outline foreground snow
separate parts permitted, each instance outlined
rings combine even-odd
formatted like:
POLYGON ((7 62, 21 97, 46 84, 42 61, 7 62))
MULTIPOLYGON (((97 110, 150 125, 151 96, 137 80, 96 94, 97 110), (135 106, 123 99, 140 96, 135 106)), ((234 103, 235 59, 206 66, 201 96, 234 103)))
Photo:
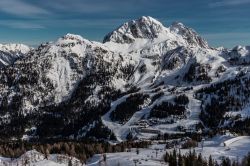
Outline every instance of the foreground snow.
MULTIPOLYGON (((165 164, 162 158, 163 154, 167 151, 164 149, 164 145, 160 145, 158 148, 160 149, 158 150, 154 149, 155 147, 153 146, 147 149, 139 149, 139 154, 136 153, 136 149, 132 149, 131 152, 111 153, 106 154, 107 156, 106 165, 111 166, 118 166, 116 165, 125 166, 134 166, 136 162, 138 165, 149 166, 155 165, 153 166, 163 165, 165 164), (157 156, 156 154, 157 152, 157 156)), ((99 163, 105 163, 103 160, 103 155, 97 154, 87 162, 87 165, 90 166, 97 166, 101 164, 99 163)))
MULTIPOLYGON (((203 149, 200 142, 199 147, 194 148, 197 154, 201 153, 204 157, 208 159, 210 155, 216 160, 220 163, 223 158, 228 157, 232 160, 241 160, 250 150, 250 137, 235 137, 232 135, 221 135, 205 140, 203 149), (224 146, 224 142, 228 143, 224 146)), ((118 166, 116 165, 125 166, 134 166, 135 162, 140 165, 144 166, 157 165, 165 165, 167 164, 163 161, 163 157, 167 150, 169 152, 174 149, 165 149, 165 144, 155 144, 147 148, 143 149, 139 149, 139 154, 136 153, 136 149, 132 149, 131 152, 111 153, 106 154, 107 158, 106 165, 113 166, 118 166)), ((87 162, 87 165, 96 166, 100 165, 100 163, 105 163, 103 160, 103 155, 97 154, 87 162)), ((190 150, 193 150, 193 148, 189 149, 181 149, 181 153, 184 154, 189 153, 190 150)))
MULTIPOLYGON (((104 154, 96 154, 86 162, 88 166, 98 166, 101 164, 105 164, 109 166, 118 166, 116 165, 125 166, 132 166, 136 165, 147 166, 155 166, 166 165, 163 159, 164 154, 173 150, 174 149, 165 149, 166 145, 165 143, 153 142, 153 144, 147 148, 141 149, 131 149, 126 152, 114 153, 106 153, 106 161, 104 161, 104 154)), ((182 149, 180 150, 182 154, 187 154, 191 150, 195 150, 197 154, 201 153, 204 157, 208 159, 210 155, 216 160, 220 163, 223 158, 228 157, 232 160, 236 160, 240 161, 250 150, 250 137, 246 136, 242 136, 236 137, 230 134, 225 135, 219 135, 212 138, 204 141, 204 147, 202 148, 199 142, 199 147, 188 149, 182 149)), ((82 165, 78 159, 68 156, 56 154, 50 154, 46 160, 44 155, 34 150, 27 152, 18 158, 14 159, 0 157, 0 166, 5 165, 25 165, 25 163, 29 165, 36 166, 67 166, 71 160, 72 165, 82 165)), ((178 146, 175 147, 178 148, 178 146)))
MULTIPOLYGON (((240 137, 222 136, 217 136, 204 142, 204 147, 203 149, 200 147, 195 148, 195 149, 197 153, 201 153, 204 157, 209 158, 210 155, 215 159, 218 161, 222 160, 225 157, 227 157, 231 159, 236 161, 239 160, 239 161, 246 155, 247 155, 250 150, 250 137, 240 137)), ((187 152, 187 150, 183 150, 182 153, 187 152)))

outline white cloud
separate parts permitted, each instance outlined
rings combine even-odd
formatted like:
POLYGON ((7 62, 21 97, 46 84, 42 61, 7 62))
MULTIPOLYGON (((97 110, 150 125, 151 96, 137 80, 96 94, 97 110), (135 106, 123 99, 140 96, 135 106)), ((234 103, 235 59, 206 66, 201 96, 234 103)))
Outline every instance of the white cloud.
POLYGON ((78 12, 85 13, 89 13, 102 12, 110 10, 112 8, 109 4, 104 1, 100 1, 99 3, 93 3, 92 1, 88 1, 74 0, 73 1, 63 0, 58 1, 58 0, 53 1, 49 0, 43 0, 42 3, 48 7, 46 8, 58 9, 63 11, 78 12))
POLYGON ((129 21, 126 19, 39 19, 27 20, 23 19, 21 20, 0 20, 0 26, 3 26, 16 29, 45 29, 58 28, 63 25, 64 28, 94 28, 99 29, 97 28, 103 29, 112 30, 126 21, 129 21))
POLYGON ((152 8, 159 3, 154 3, 153 4, 151 0, 128 0, 124 1, 120 0, 44 0, 40 1, 37 1, 37 4, 51 10, 55 10, 60 13, 61 12, 65 14, 70 13, 82 13, 86 14, 99 13, 110 14, 116 11, 118 15, 121 12, 125 13, 123 12, 129 13, 132 11, 147 10, 152 8))
POLYGON ((0 11, 10 14, 19 16, 24 17, 39 17, 43 15, 48 15, 50 12, 45 9, 39 7, 23 1, 21 0, 0 0, 0 11))

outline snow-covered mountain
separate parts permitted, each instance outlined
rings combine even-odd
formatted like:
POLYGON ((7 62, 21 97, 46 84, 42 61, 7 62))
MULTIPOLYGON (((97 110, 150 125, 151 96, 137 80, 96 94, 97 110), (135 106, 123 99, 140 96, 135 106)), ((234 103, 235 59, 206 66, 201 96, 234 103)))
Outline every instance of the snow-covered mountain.
POLYGON ((188 132, 201 132, 205 129, 216 127, 234 126, 236 116, 238 122, 244 123, 248 115, 247 108, 249 101, 248 91, 249 69, 248 65, 249 47, 237 47, 231 50, 211 48, 206 41, 193 30, 180 23, 173 23, 170 27, 166 27, 154 18, 144 16, 138 19, 127 22, 104 37, 103 43, 90 41, 78 35, 68 34, 51 43, 42 44, 37 48, 30 51, 22 58, 16 61, 13 65, 0 69, 0 107, 1 113, 0 132, 5 140, 11 137, 26 139, 53 138, 59 138, 77 139, 89 137, 99 139, 116 139, 120 141, 133 138, 146 139, 160 135, 175 134, 184 134, 188 132))
POLYGON ((166 45, 167 43, 170 50, 172 46, 173 47, 182 46, 189 46, 205 48, 209 47, 206 41, 202 38, 193 30, 187 27, 181 23, 174 22, 170 27, 165 27, 160 22, 153 18, 148 16, 146 17, 144 16, 136 20, 133 20, 124 24, 104 37, 103 42, 111 49, 120 52, 124 51, 125 52, 135 51, 141 49, 154 46, 161 43, 166 45))
POLYGON ((6 66, 13 64, 17 59, 21 58, 31 50, 32 49, 28 46, 21 44, 0 44, 0 68, 6 66))

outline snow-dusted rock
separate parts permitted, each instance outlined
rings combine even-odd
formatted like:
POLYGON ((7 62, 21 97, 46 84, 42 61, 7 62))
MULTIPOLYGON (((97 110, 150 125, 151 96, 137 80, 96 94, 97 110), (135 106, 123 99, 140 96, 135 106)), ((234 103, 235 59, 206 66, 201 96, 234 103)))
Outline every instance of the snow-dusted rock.
POLYGON ((30 47, 22 44, 0 44, 0 68, 6 66, 13 64, 16 60, 25 56, 31 49, 30 47))

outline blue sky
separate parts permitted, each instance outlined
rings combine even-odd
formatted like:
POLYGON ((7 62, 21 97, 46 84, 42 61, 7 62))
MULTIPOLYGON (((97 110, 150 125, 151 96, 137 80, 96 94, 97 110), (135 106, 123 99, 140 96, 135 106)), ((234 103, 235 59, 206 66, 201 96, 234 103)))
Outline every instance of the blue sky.
POLYGON ((0 0, 0 42, 3 43, 15 42, 28 44, 33 46, 46 41, 53 41, 67 33, 81 34, 86 39, 101 41, 106 34, 126 21, 137 18, 143 15, 151 16, 161 21, 164 25, 168 26, 174 21, 179 21, 194 29, 204 37, 208 41, 211 46, 224 46, 230 48, 236 45, 250 45, 250 0, 160 0, 73 0, 0 0))

